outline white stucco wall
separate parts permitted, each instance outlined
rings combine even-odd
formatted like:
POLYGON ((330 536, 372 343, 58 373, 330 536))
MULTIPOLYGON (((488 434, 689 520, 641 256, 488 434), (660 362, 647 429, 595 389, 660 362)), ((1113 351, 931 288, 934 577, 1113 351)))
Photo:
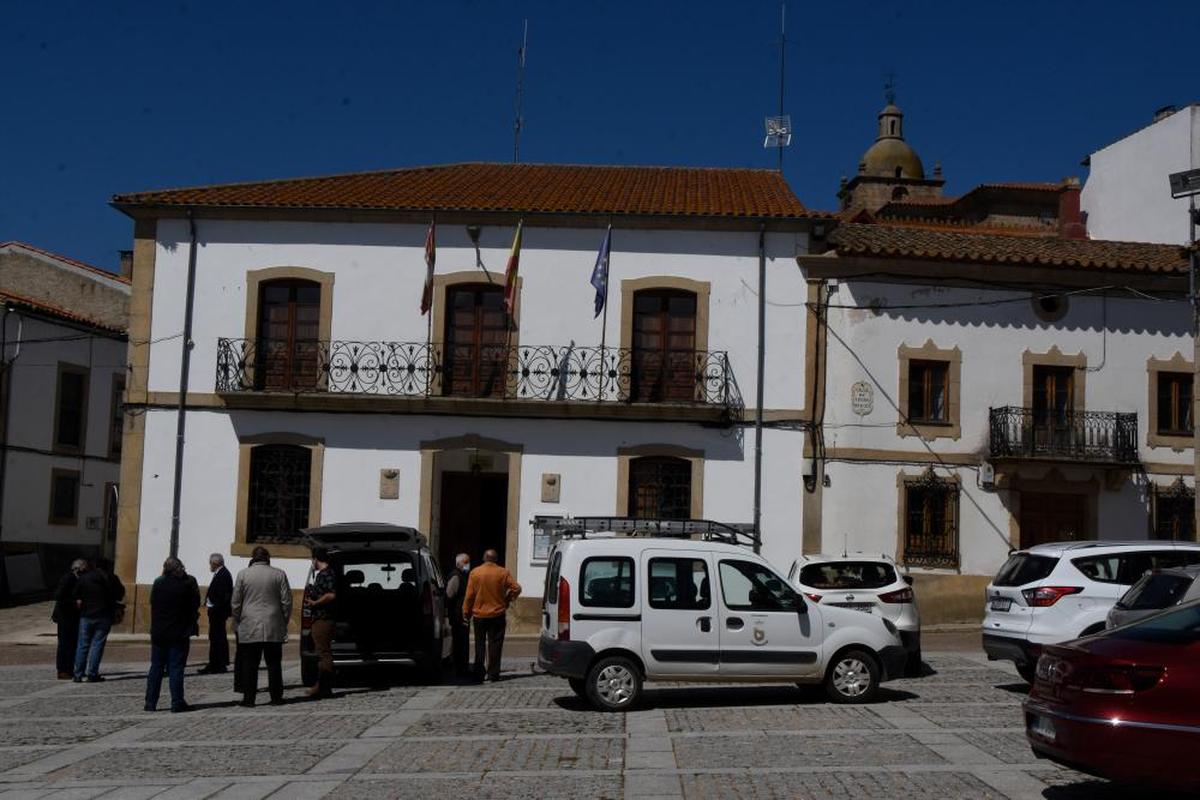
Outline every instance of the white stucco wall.
POLYGON ((1184 244, 1190 237, 1186 200, 1173 200, 1170 195, 1168 177, 1172 173, 1200 167, 1200 105, 1193 104, 1092 154, 1089 173, 1081 194, 1081 209, 1086 212, 1089 237, 1096 239, 1137 241, 1184 244))

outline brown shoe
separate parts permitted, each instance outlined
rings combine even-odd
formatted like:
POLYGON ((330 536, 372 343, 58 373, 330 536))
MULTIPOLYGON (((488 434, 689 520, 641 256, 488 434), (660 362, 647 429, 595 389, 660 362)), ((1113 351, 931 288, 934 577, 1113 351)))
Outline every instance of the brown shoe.
POLYGON ((73 674, 69 672, 57 672, 57 680, 69 680, 73 679, 73 674))

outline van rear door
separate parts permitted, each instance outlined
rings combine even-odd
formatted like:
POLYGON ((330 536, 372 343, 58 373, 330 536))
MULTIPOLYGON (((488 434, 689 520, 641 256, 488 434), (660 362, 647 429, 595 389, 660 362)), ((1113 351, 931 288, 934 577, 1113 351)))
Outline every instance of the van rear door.
POLYGON ((702 550, 671 549, 667 550, 644 550, 641 556, 641 573, 644 577, 642 593, 644 606, 641 622, 642 656, 649 674, 656 677, 717 675, 719 663, 719 641, 716 620, 717 614, 712 595, 713 567, 710 554, 702 550))
POLYGON ((405 654, 421 649, 421 643, 429 638, 419 590, 423 576, 414 551, 382 552, 366 549, 349 551, 339 554, 336 566, 339 579, 338 585, 333 649, 335 660, 341 655, 367 658, 405 654))

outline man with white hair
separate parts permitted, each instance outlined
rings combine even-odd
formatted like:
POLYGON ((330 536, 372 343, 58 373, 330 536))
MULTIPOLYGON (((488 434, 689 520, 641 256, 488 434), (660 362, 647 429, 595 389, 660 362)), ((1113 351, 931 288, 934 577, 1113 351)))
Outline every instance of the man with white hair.
POLYGON ((208 620, 209 654, 208 663, 198 673, 203 674, 216 674, 228 672, 229 652, 226 624, 231 615, 231 602, 233 586, 231 574, 224 564, 224 557, 219 553, 212 553, 209 558, 210 571, 212 575, 207 590, 205 602, 208 620))

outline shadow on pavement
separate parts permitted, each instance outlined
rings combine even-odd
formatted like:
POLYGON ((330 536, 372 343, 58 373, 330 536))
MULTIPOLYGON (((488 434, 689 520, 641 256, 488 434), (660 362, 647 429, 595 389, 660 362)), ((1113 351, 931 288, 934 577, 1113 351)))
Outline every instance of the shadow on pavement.
MULTIPOLYGON (((832 705, 820 686, 802 688, 781 684, 748 686, 729 685, 716 687, 711 686, 649 687, 644 690, 639 709, 706 708, 793 705, 832 705)), ((554 699, 554 703, 563 710, 592 712, 596 710, 587 702, 572 693, 554 699)), ((868 705, 917 699, 916 695, 903 691, 881 688, 875 701, 868 705)))
POLYGON ((1186 800, 1194 800, 1194 796, 1149 789, 1123 784, 1119 784, 1097 779, 1087 779, 1067 785, 1050 787, 1045 790, 1042 795, 1047 800, 1186 800))

